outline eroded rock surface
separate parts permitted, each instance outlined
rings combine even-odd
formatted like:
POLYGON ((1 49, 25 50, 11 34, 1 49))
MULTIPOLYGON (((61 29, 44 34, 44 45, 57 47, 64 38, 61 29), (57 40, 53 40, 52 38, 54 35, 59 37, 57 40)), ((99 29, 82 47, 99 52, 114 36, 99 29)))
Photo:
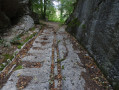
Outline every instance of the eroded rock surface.
MULTIPOLYGON (((20 22, 25 23, 27 23, 25 22, 29 20, 24 20, 24 22, 23 22, 23 18, 24 18, 28 15, 29 17, 34 19, 33 23, 32 21, 33 25, 35 20, 35 24, 36 23, 39 23, 39 19, 38 15, 32 12, 31 8, 31 4, 30 0, 0 0, 0 33, 6 32, 8 27, 13 26, 11 25, 16 25, 17 24, 17 26, 19 26, 17 23, 20 22)), ((30 21, 31 22, 26 22, 29 24, 32 22, 30 21)), ((9 31, 12 29, 7 30, 9 31)))
MULTIPOLYGON (((80 54, 84 52, 85 51, 80 51, 78 47, 75 47, 75 46, 73 42, 75 41, 76 44, 75 38, 74 40, 66 31, 65 33, 65 26, 64 26, 59 29, 58 28, 58 24, 54 23, 49 23, 40 33, 38 37, 34 41, 32 46, 25 56, 22 58, 20 55, 21 59, 21 64, 23 68, 18 70, 14 71, 9 78, 6 83, 3 87, 2 90, 27 90, 85 90, 89 89, 94 90, 94 89, 99 90, 105 90, 104 88, 112 90, 108 84, 105 86, 97 84, 93 81, 92 75, 93 72, 95 76, 95 78, 99 77, 100 76, 96 76, 100 71, 97 70, 95 74, 91 69, 89 74, 89 68, 94 69, 92 65, 87 65, 89 67, 86 67, 86 64, 82 63, 83 61, 84 60, 81 61, 82 58, 78 55, 80 54), (87 77, 83 78, 85 77, 81 74, 83 73, 87 74, 87 77), (90 81, 92 82, 88 85, 87 86, 87 81, 90 82, 90 81), (90 86, 93 85, 95 84, 98 86, 90 86)), ((102 84, 103 79, 99 79, 102 84)), ((87 54, 88 58, 90 58, 87 54)), ((95 68, 97 68, 96 65, 95 68)), ((102 73, 101 76, 102 78, 102 73)))
POLYGON ((8 42, 12 41, 12 39, 13 39, 18 36, 18 35, 27 31, 31 28, 34 27, 34 20, 28 15, 23 16, 20 20, 19 23, 11 28, 9 29, 11 30, 3 34, 5 35, 2 36, 4 39, 5 40, 8 42))
POLYGON ((117 0, 77 0, 77 3, 74 11, 70 18, 67 20, 68 26, 67 31, 69 32, 76 37, 78 41, 82 44, 95 59, 97 63, 114 87, 117 90, 119 89, 119 64, 118 66, 119 60, 119 1, 117 0))

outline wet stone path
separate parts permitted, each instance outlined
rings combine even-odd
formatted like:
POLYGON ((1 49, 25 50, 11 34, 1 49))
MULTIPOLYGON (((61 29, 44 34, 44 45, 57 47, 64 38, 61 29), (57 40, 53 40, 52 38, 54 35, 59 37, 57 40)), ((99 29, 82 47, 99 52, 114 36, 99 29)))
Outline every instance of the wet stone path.
POLYGON ((50 25, 45 28, 44 29, 40 35, 36 38, 32 46, 25 57, 21 59, 23 69, 20 69, 13 72, 6 83, 3 87, 2 90, 84 90, 85 88, 85 82, 86 82, 82 75, 82 72, 86 72, 86 70, 81 62, 80 58, 78 54, 80 51, 73 48, 73 44, 69 37, 69 35, 65 32, 65 28, 63 27, 59 28, 54 28, 54 27, 50 25), (80 66, 79 64, 80 62, 80 66))

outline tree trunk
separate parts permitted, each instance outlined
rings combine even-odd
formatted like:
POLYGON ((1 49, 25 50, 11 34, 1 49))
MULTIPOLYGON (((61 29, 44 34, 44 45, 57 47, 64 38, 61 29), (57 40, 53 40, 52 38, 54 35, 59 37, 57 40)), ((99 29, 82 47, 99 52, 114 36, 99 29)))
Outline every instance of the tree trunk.
POLYGON ((63 8, 61 6, 60 15, 60 19, 62 22, 63 16, 63 8))
POLYGON ((44 0, 44 10, 43 14, 44 12, 43 18, 45 21, 46 17, 46 8, 47 0, 44 0))
POLYGON ((43 0, 40 0, 41 12, 41 17, 43 18, 44 15, 42 14, 44 13, 43 10, 43 0))

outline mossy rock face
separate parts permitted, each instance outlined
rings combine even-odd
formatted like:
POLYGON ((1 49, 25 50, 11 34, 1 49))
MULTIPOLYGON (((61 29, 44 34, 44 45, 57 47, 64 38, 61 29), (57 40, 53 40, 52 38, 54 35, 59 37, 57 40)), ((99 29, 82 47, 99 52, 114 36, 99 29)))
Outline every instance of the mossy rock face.
POLYGON ((68 25, 69 27, 80 26, 81 22, 77 19, 79 18, 76 18, 72 20, 68 25))
POLYGON ((86 25, 84 23, 82 26, 82 29, 86 29, 86 25))
POLYGON ((88 2, 88 0, 77 0, 77 4, 74 10, 71 15, 68 19, 69 25, 68 23, 67 31, 71 34, 73 34, 76 38, 86 49, 95 60, 96 63, 97 61, 98 66, 110 82, 114 89, 115 90, 119 90, 119 11, 116 9, 119 8, 119 3, 114 3, 119 1, 119 0, 111 0, 113 1, 105 0, 107 1, 99 0, 96 3, 95 0, 92 0, 92 2, 88 2), (80 18, 81 23, 80 27, 76 26, 74 23, 79 20, 80 18), (79 19, 75 19, 76 16, 79 19), (87 11, 87 8, 91 8, 89 9, 87 11), (84 3, 87 2, 89 3, 84 3))
POLYGON ((69 24, 68 22, 68 26, 67 31, 70 32, 74 37, 76 35, 77 31, 76 32, 77 28, 78 27, 82 24, 81 23, 78 19, 79 18, 74 18, 69 24))

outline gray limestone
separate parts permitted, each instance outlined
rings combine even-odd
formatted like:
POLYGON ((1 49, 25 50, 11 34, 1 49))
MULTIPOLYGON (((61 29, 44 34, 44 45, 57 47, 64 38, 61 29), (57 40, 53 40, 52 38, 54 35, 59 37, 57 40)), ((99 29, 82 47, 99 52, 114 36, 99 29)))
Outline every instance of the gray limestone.
POLYGON ((70 17, 69 19, 68 17, 67 24, 68 24, 67 31, 69 32, 77 38, 77 39, 88 51, 95 59, 95 60, 103 72, 107 77, 110 82, 112 83, 113 87, 117 90, 119 89, 119 0, 77 0, 77 4, 74 11, 70 17), (74 26, 71 26, 70 24, 70 23, 75 20, 75 21, 74 26), (79 25, 75 24, 75 23, 80 22, 80 24, 79 25))
MULTIPOLYGON (((60 42, 58 43, 59 53, 59 57, 60 59, 64 58, 66 52, 67 54, 67 56, 66 56, 64 61, 61 62, 61 66, 62 66, 65 68, 61 70, 62 78, 63 76, 62 83, 62 90, 84 90, 85 85, 85 81, 81 75, 82 72, 86 72, 86 70, 82 67, 77 64, 77 62, 81 63, 79 56, 78 57, 77 52, 80 52, 73 49, 73 45, 71 41, 69 39, 67 34, 66 33, 64 28, 62 27, 57 31, 56 36, 56 38, 53 36, 55 36, 53 32, 54 32, 53 29, 44 29, 43 33, 38 37, 35 40, 32 47, 31 48, 28 52, 28 53, 25 57, 21 59, 23 63, 24 61, 31 62, 39 62, 42 64, 41 67, 42 68, 29 68, 23 67, 23 69, 18 70, 14 71, 10 77, 7 82, 3 87, 2 90, 17 90, 16 84, 17 84, 20 75, 21 76, 31 76, 32 78, 32 79, 28 84, 23 90, 49 90, 50 74, 51 68, 52 52, 52 48, 53 40, 56 39, 56 41, 55 43, 56 45, 59 40, 60 42), (43 42, 49 42, 45 44, 46 45, 40 44, 43 42), (47 40, 43 40, 44 37, 46 37, 49 39, 47 40), (40 48, 39 50, 33 48, 36 47, 40 48), (38 41, 38 43, 35 42, 38 41)), ((55 47, 54 54, 54 66, 55 64, 54 73, 56 75, 58 75, 57 64, 57 51, 55 47)), ((55 88, 57 88, 58 82, 58 80, 54 80, 55 82, 55 88)))

